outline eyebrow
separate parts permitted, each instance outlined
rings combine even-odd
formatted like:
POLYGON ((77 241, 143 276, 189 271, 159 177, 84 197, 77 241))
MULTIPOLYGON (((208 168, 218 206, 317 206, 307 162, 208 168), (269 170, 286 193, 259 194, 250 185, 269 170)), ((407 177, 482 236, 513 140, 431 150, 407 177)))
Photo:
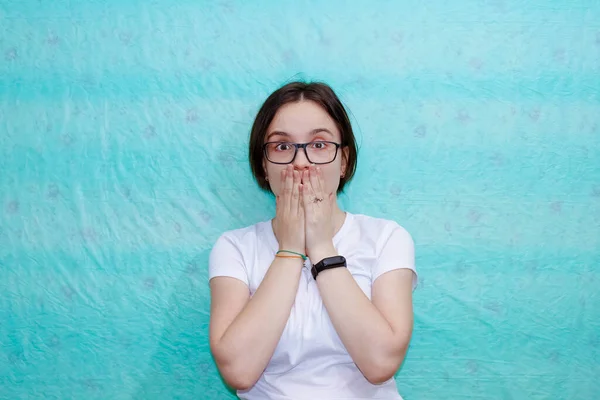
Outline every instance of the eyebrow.
MULTIPOLYGON (((273 136, 282 136, 290 138, 288 137, 292 136, 288 133, 283 131, 273 131, 267 135, 266 139, 267 141, 273 136)), ((316 135, 320 133, 327 133, 332 136, 334 136, 332 132, 325 128, 316 128, 311 131, 310 134, 312 136, 316 135)))

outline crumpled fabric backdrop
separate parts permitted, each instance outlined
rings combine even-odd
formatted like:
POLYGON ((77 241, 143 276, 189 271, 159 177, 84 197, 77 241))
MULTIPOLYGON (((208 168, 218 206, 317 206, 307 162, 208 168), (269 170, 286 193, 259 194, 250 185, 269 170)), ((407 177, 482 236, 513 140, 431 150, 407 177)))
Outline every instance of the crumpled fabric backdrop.
POLYGON ((600 8, 598 1, 474 1, 282 2, 127 0, 65 1, 1 0, 0 15, 0 399, 233 399, 220 379, 208 347, 209 299, 207 264, 209 250, 220 233, 270 218, 275 210, 271 197, 259 191, 251 179, 245 150, 253 116, 268 93, 291 79, 323 80, 331 84, 349 108, 361 148, 357 176, 340 201, 348 211, 394 219, 413 233, 421 282, 415 293, 415 330, 410 352, 397 378, 404 399, 592 399, 600 397, 600 8))

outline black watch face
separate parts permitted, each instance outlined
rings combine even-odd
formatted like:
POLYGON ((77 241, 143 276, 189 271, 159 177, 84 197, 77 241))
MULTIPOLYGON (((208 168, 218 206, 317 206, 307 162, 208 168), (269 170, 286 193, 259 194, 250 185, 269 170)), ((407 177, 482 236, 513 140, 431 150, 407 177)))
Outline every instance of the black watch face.
POLYGON ((336 265, 345 263, 346 259, 342 256, 336 256, 327 258, 323 261, 324 266, 336 265))

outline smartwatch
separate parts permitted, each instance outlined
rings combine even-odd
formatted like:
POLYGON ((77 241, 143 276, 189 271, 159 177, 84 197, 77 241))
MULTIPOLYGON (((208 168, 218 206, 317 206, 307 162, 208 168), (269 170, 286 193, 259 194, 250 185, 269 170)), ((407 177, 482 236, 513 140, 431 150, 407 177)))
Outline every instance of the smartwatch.
POLYGON ((316 280, 317 276, 321 271, 333 268, 342 267, 347 267, 346 260, 343 256, 337 255, 338 256, 328 257, 313 265, 311 272, 314 279, 316 280))

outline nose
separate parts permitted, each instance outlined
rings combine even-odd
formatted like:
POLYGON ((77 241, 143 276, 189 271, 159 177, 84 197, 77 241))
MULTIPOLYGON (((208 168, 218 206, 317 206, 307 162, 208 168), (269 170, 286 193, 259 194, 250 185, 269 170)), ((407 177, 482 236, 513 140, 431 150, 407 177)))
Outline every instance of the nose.
POLYGON ((307 158, 306 155, 305 150, 300 148, 297 152, 296 156, 293 163, 295 169, 299 171, 302 171, 308 168, 311 164, 307 158))

